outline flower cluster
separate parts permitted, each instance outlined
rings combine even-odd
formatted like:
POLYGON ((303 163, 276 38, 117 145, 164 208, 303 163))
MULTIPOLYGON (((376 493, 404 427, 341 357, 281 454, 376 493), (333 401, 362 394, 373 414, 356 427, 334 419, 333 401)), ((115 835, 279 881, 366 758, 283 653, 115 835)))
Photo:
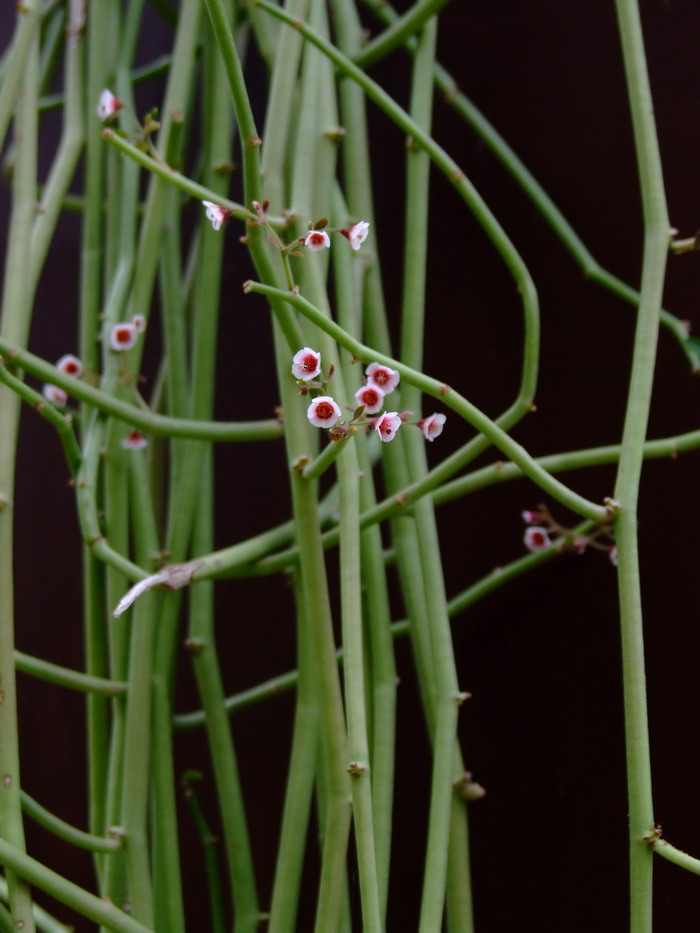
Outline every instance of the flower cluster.
MULTIPOLYGON (((325 229, 327 221, 323 219, 315 224, 299 242, 312 251, 320 251, 331 246, 330 236, 325 229)), ((365 221, 360 221, 350 227, 331 230, 331 232, 339 232, 348 240, 353 250, 358 251, 369 234, 369 223, 365 221)))
MULTIPOLYGON (((83 374, 83 365, 79 358, 71 354, 65 354, 54 364, 60 372, 78 379, 83 374)), ((48 383, 43 386, 42 393, 45 399, 56 407, 61 408, 66 406, 68 398, 68 393, 63 389, 53 384, 48 383)))
MULTIPOLYGON (((320 251, 331 246, 330 232, 336 232, 342 234, 349 242, 353 250, 358 251, 368 235, 370 224, 366 221, 360 221, 348 227, 326 229, 328 221, 325 217, 310 226, 308 233, 286 246, 278 243, 283 252, 293 255, 302 255, 292 249, 301 245, 312 251, 320 251)), ((206 216, 216 231, 220 230, 222 226, 231 215, 233 211, 215 202, 203 200, 206 216)), ((252 202, 254 215, 249 216, 248 222, 252 227, 267 224, 267 218, 269 202, 265 199, 261 204, 257 201, 252 202)), ((271 242, 277 242, 276 237, 271 235, 271 242)))
POLYGON ((617 566, 617 549, 612 539, 612 532, 610 526, 604 524, 599 526, 586 536, 576 536, 572 531, 555 520, 546 506, 541 505, 536 510, 526 510, 521 513, 522 520, 528 526, 525 531, 523 540, 526 547, 532 553, 547 551, 553 547, 579 555, 583 554, 589 547, 607 553, 613 566, 617 566))
MULTIPOLYGON (((312 390, 320 390, 323 394, 314 397, 307 410, 307 417, 312 425, 331 430, 331 437, 336 440, 350 433, 350 429, 364 425, 372 428, 382 442, 390 442, 411 412, 385 411, 385 399, 400 383, 399 371, 376 361, 366 367, 364 383, 355 393, 356 408, 352 417, 346 422, 341 421, 343 414, 341 408, 331 395, 326 394, 332 371, 327 377, 323 377, 320 352, 305 346, 293 356, 291 373, 299 381, 301 394, 305 395, 312 390), (366 419, 368 415, 377 417, 366 419)), ((444 415, 436 413, 416 423, 426 438, 431 441, 441 433, 446 419, 444 415)))

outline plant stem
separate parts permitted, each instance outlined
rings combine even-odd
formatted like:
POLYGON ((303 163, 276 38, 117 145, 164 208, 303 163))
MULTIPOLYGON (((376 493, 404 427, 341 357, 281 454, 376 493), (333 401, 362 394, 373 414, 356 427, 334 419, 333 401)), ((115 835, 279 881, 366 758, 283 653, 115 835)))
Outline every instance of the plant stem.
POLYGON ((618 574, 622 647, 629 816, 631 933, 646 933, 652 929, 652 853, 644 838, 653 824, 653 810, 646 695, 642 614, 637 543, 637 502, 652 387, 670 225, 667 214, 660 157, 647 72, 640 18, 636 0, 616 0, 617 11, 637 155, 645 225, 645 232, 640 299, 627 407, 614 496, 622 506, 614 521, 619 558, 618 574))

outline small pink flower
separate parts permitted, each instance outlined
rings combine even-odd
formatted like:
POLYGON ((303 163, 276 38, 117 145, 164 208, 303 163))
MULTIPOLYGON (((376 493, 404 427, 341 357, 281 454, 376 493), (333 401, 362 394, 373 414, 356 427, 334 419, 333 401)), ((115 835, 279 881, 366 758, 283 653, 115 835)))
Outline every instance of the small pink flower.
POLYGON ((293 358, 292 373, 296 379, 305 381, 315 379, 321 372, 321 358, 320 353, 308 347, 304 347, 295 354, 293 358))
POLYGON ((66 392, 61 388, 52 384, 45 384, 42 391, 45 399, 55 406, 61 408, 66 406, 68 397, 66 392))
POLYGON ((206 217, 211 223, 214 230, 218 231, 231 214, 232 210, 223 207, 213 202, 203 200, 202 203, 206 209, 206 217))
POLYGON ((360 221, 351 227, 342 229, 340 232, 348 239, 353 250, 359 250, 368 235, 370 223, 364 221, 360 221))
POLYGON ((435 413, 418 422, 418 426, 422 431, 427 440, 432 441, 442 433, 444 425, 446 421, 446 415, 439 413, 435 413))
POLYGON ((609 558, 611 563, 614 567, 618 567, 618 550, 616 546, 612 546, 609 551, 609 558))
POLYGON ((314 426, 324 428, 329 428, 335 425, 340 418, 342 413, 340 408, 333 398, 328 396, 319 396, 313 400, 307 411, 307 416, 309 420, 314 426))
POLYGON ((97 114, 100 119, 105 120, 111 117, 115 114, 122 108, 122 104, 111 91, 105 89, 101 92, 97 109, 97 114))
POLYGON ((110 338, 110 345, 113 350, 118 351, 123 351, 131 349, 137 341, 138 333, 134 324, 130 322, 125 322, 116 325, 113 327, 110 338))
POLYGON ((302 243, 312 251, 318 251, 326 248, 330 248, 330 238, 327 232, 318 230, 311 230, 307 235, 302 243))
POLYGON ((131 322, 138 333, 144 332, 146 327, 146 321, 145 317, 141 314, 136 314, 131 317, 131 322))
POLYGON ((381 442, 388 442, 393 440, 402 423, 401 419, 397 412, 385 412, 378 418, 373 420, 371 424, 379 436, 381 442))
POLYGON ((524 537, 525 546, 532 552, 537 552, 547 550, 551 545, 551 541, 548 533, 546 529, 540 526, 531 526, 526 529, 524 537))
POLYGON ((55 364, 57 369, 64 373, 77 378, 81 376, 83 371, 83 367, 81 361, 75 356, 71 354, 65 354, 55 364))
POLYGON ((379 387, 369 384, 360 388, 355 394, 355 398, 358 406, 364 405, 366 414, 375 414, 383 408, 385 394, 379 387))
POLYGON ((143 449, 147 446, 148 442, 142 433, 138 430, 134 430, 129 434, 124 437, 121 441, 121 446, 126 449, 137 450, 143 449))
POLYGON ((531 524, 541 520, 541 513, 537 511, 530 510, 526 510, 521 513, 522 519, 525 524, 531 524))
POLYGON ((377 387, 383 391, 385 395, 393 391, 399 383, 400 379, 399 373, 395 370, 378 362, 374 362, 367 367, 365 371, 369 383, 377 387))

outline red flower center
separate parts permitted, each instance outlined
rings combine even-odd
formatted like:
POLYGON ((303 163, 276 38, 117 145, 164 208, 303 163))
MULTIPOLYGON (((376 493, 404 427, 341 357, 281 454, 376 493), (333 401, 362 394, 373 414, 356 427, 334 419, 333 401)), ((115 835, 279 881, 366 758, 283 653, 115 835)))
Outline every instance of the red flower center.
POLYGON ((71 361, 67 361, 64 365, 64 370, 67 374, 74 375, 78 371, 78 367, 75 362, 71 361))
POLYGON ((306 372, 311 372, 316 368, 317 364, 317 360, 315 356, 310 354, 301 359, 301 368, 306 372))
POLYGON ((363 402, 366 406, 371 407, 375 405, 379 402, 379 394, 374 388, 369 387, 364 390, 361 397, 363 402))
POLYGON ((114 333, 116 343, 129 344, 132 338, 132 333, 130 328, 123 327, 121 328, 117 328, 114 333))
POLYGON ((314 245, 320 245, 324 243, 324 237, 322 232, 312 232, 309 236, 309 242, 314 245))
POLYGON ((374 372, 373 377, 372 377, 376 383, 382 386, 389 382, 389 373, 385 370, 381 369, 374 372))
POLYGON ((330 403, 326 402, 320 402, 316 407, 316 415, 320 418, 326 420, 334 417, 335 413, 333 407, 330 403))

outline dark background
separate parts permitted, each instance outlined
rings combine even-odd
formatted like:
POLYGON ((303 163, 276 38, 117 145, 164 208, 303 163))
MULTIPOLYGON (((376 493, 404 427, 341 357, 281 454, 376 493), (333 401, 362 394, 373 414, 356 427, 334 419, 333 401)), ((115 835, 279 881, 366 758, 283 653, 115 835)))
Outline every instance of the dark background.
MULTIPOLYGON (((465 760, 487 792, 470 810, 476 920, 479 933, 498 933, 520 927, 544 932, 627 929, 627 822, 615 575, 605 555, 590 553, 561 559, 507 587, 454 621, 454 635, 462 688, 473 692, 460 721, 465 760)), ((599 261, 633 286, 638 284, 643 233, 636 168, 613 3, 551 0, 470 4, 452 0, 441 16, 440 59, 539 179, 599 261)), ((634 311, 585 278, 522 192, 466 125, 439 99, 435 111, 435 135, 471 178, 522 253, 534 276, 542 305, 542 361, 536 413, 516 429, 516 437, 535 455, 615 442, 620 438, 633 335, 634 311)), ((640 541, 646 633, 655 814, 670 842, 700 855, 698 722, 697 495, 698 455, 691 453, 645 466, 640 501, 640 541)), ((495 416, 511 401, 519 379, 521 325, 519 296, 498 258, 448 184, 434 175, 425 367, 495 416)), ((17 496, 18 648, 61 663, 81 667, 80 556, 73 502, 57 442, 48 426, 30 412, 23 414, 17 496)), ((700 228, 700 196, 697 182, 700 8, 689 0, 645 0, 642 11, 671 221, 687 237, 700 228)), ((46 806, 78 825, 85 825, 84 715, 82 698, 19 675, 24 785, 46 806)), ((238 691, 294 665, 292 600, 283 580, 221 582, 216 589, 219 634, 227 691, 238 691)), ((407 644, 399 646, 399 753, 390 931, 416 928, 428 801, 429 757, 407 644)), ((439 509, 448 595, 523 552, 520 512, 542 501, 538 489, 522 480, 439 509)), ((233 719, 265 905, 272 875, 288 752, 293 698, 282 697, 233 719)), ((288 514, 283 456, 272 446, 254 461, 227 447, 218 451, 218 538, 221 546, 270 526, 288 514)), ((31 349, 52 359, 74 347, 79 225, 72 217, 61 224, 39 291, 31 349)), ((231 354, 249 339, 266 346, 267 331, 237 307, 244 277, 236 231, 230 229, 217 406, 219 417, 266 416, 274 400, 231 377, 231 354)), ((373 113, 378 240, 391 305, 400 298, 402 209, 403 137, 373 113)), ((662 437, 697 428, 698 385, 675 341, 662 329, 649 436, 662 437)), ((655 895, 656 933, 678 930, 700 904, 700 880, 658 858, 655 895)), ((670 256, 665 306, 698 326, 699 256, 670 256)), ((71 853, 29 824, 29 852, 82 884, 91 885, 89 857, 71 853)), ((567 474, 575 489, 598 500, 613 491, 612 468, 567 474)), ((406 103, 408 62, 397 53, 372 72, 406 103)), ((181 737, 177 743, 180 767, 200 767, 211 784, 203 738, 181 737)), ((184 833, 190 907, 196 906, 203 880, 195 841, 184 833)), ((470 436, 454 417, 429 453, 438 459, 470 436)), ((183 652, 179 709, 192 709, 195 702, 183 652)), ((168 43, 154 32, 144 39, 144 61, 168 43)), ((140 106, 151 107, 158 89, 141 89, 140 106)), ((304 905, 299 930, 312 928, 308 903, 304 905)), ((53 152, 51 119, 47 123, 47 159, 53 152)), ((551 502, 555 516, 566 524, 573 519, 551 502)))

